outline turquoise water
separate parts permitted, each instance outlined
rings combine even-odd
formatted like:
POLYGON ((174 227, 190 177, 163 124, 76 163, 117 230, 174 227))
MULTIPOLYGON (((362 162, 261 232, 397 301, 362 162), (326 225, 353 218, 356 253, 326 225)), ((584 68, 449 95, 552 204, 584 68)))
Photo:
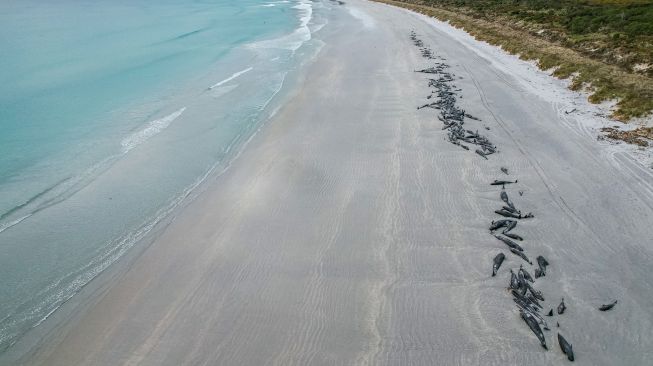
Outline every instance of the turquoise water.
POLYGON ((316 45, 310 34, 320 28, 319 4, 304 0, 283 1, 229 0, 126 0, 111 1, 89 0, 4 0, 0 5, 0 227, 0 353, 37 325, 150 232, 153 227, 173 211, 208 176, 221 170, 272 112, 274 99, 288 77, 316 45))

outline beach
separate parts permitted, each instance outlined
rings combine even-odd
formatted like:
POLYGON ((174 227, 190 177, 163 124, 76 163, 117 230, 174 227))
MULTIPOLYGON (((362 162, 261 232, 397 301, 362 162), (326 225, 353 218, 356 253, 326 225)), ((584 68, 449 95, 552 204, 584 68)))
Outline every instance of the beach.
POLYGON ((107 281, 28 352, 12 360, 10 364, 35 365, 559 365, 567 362, 554 337, 561 332, 573 345, 577 365, 646 365, 653 347, 653 274, 647 270, 653 257, 653 171, 629 147, 596 140, 597 129, 606 123, 584 99, 538 69, 439 21, 395 7, 361 0, 348 0, 330 11, 328 24, 315 36, 325 43, 299 76, 280 109, 264 124, 222 174, 206 181, 200 193, 176 212, 154 239, 107 281), (543 311, 555 308, 563 297, 568 311, 549 320, 550 331, 544 332, 550 349, 545 351, 522 320, 508 290, 509 270, 526 264, 487 232, 501 205, 500 186, 489 185, 496 179, 518 180, 504 188, 516 205, 536 217, 520 221, 518 231, 529 256, 543 255, 551 263, 545 276, 534 283, 544 294, 543 311), (435 110, 422 107, 430 90, 426 74, 414 72, 431 66, 409 38, 412 31, 448 64, 458 91, 457 105, 479 120, 467 120, 466 128, 483 132, 499 149, 487 159, 450 143, 435 110), (496 277, 492 277, 492 258, 501 250, 507 257, 496 277), (597 311, 598 306, 618 298, 618 305, 610 312, 597 311))

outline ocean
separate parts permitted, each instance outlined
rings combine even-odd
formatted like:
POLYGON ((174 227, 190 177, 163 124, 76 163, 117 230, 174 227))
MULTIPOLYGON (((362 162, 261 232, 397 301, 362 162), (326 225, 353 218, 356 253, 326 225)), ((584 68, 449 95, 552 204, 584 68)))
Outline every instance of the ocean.
POLYGON ((239 0, 59 0, 4 0, 0 4, 0 279, 0 352, 5 351, 31 329, 38 326, 80 290, 146 238, 208 179, 223 172, 264 122, 273 115, 292 76, 321 46, 313 36, 327 22, 320 12, 328 10, 328 4, 303 0, 275 1, 239 0))

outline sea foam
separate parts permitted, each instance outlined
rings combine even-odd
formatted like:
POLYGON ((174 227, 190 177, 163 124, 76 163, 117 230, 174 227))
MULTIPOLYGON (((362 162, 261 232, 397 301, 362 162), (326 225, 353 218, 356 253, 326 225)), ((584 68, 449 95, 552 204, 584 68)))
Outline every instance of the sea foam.
POLYGON ((302 0, 297 4, 291 8, 294 9, 299 10, 299 17, 300 23, 298 27, 291 33, 281 37, 273 39, 256 42, 249 45, 250 48, 257 49, 286 49, 294 52, 298 49, 305 43, 311 40, 312 36, 311 31, 308 25, 312 18, 313 12, 313 7, 310 1, 302 0))
POLYGON ((243 70, 235 73, 230 76, 230 77, 219 82, 209 87, 208 90, 213 89, 231 81, 244 74, 252 70, 253 70, 253 66, 243 70))
POLYGON ((186 110, 186 106, 160 119, 149 122, 145 128, 137 132, 122 140, 121 144, 123 149, 123 154, 128 152, 137 146, 145 142, 152 137, 156 135, 166 128, 186 110))

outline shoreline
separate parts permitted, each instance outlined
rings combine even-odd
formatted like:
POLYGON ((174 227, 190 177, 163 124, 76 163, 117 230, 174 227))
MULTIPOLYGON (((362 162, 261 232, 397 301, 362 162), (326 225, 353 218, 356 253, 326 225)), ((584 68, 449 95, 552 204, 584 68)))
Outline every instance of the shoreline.
MULTIPOLYGON (((277 11, 239 3, 230 9, 243 8, 243 19, 260 12, 272 14, 270 20, 277 19, 280 23, 237 36, 241 40, 224 48, 220 42, 213 42, 208 34, 175 40, 168 47, 185 47, 189 42, 199 44, 192 49, 198 53, 215 55, 215 63, 195 68, 191 76, 183 77, 167 72, 165 76, 178 81, 168 83, 151 95, 142 95, 143 104, 133 108, 131 103, 109 114, 118 118, 104 120, 105 128, 96 128, 87 138, 71 141, 70 148, 4 185, 5 204, 16 201, 3 217, 11 225, 26 218, 23 222, 2 233, 4 283, 1 292, 6 295, 1 307, 5 314, 1 323, 0 353, 22 335, 49 317, 94 277, 121 256, 199 184, 209 169, 220 170, 237 148, 254 131, 261 120, 276 107, 270 103, 281 87, 285 75, 297 68, 298 59, 291 52, 310 37, 309 33, 322 22, 320 14, 311 14, 308 0, 278 5, 277 11), (207 88, 238 70, 240 63, 254 68, 251 72, 212 90, 207 88), (50 173, 55 171, 66 178, 45 189, 35 189, 52 179, 50 173), (80 159, 65 159, 68 150, 88 151, 77 155, 80 159), (309 29, 304 25, 312 15, 313 26, 309 29), (89 143, 98 139, 104 143, 99 146, 89 143), (102 157, 98 163, 92 162, 95 156, 102 157), (89 165, 80 164, 78 160, 90 161, 89 165), (290 8, 301 3, 303 8, 290 8), (21 218, 13 222, 11 215, 21 218), (59 165, 71 169, 57 169, 59 165)), ((202 10, 193 12, 193 5, 178 3, 182 14, 200 18, 208 13, 227 14, 229 10, 197 4, 202 10)), ((192 63, 198 60, 194 52, 189 52, 180 63, 192 63)), ((166 67, 154 65, 154 69, 142 69, 147 74, 166 67)), ((223 34, 225 41, 231 34, 227 28, 223 34)), ((310 54, 304 46, 299 52, 310 54)), ((211 31, 220 33, 219 26, 211 31)), ((114 8, 109 3, 104 9, 114 8)), ((179 30, 169 29, 172 34, 179 30)))
MULTIPOLYGON (((414 109, 428 92, 422 75, 412 72, 424 64, 410 42, 408 30, 414 28, 427 39, 440 41, 434 51, 453 60, 454 74, 461 74, 462 105, 493 128, 499 118, 511 137, 494 128, 490 131, 510 169, 519 173, 529 199, 521 203, 546 221, 524 229, 533 241, 543 246, 556 264, 548 291, 569 293, 571 308, 583 309, 603 292, 577 276, 589 272, 608 285, 605 293, 620 293, 620 305, 640 316, 642 332, 651 321, 650 310, 641 307, 647 295, 624 293, 617 288, 623 278, 638 278, 646 288, 645 273, 622 271, 611 277, 600 257, 612 251, 606 243, 621 236, 607 233, 627 221, 633 238, 646 238, 650 231, 631 211, 652 213, 653 201, 646 195, 642 203, 626 204, 640 189, 640 183, 613 176, 618 166, 587 157, 609 150, 589 143, 582 120, 562 120, 558 102, 525 87, 536 75, 509 76, 495 64, 505 61, 488 47, 446 32, 446 25, 363 1, 349 1, 324 30, 330 32, 321 53, 300 72, 279 109, 261 126, 225 173, 207 180, 193 199, 186 202, 152 240, 96 281, 81 312, 63 317, 66 323, 47 335, 52 338, 21 364, 303 364, 426 364, 437 357, 446 364, 479 364, 486 360, 558 364, 559 352, 542 353, 506 309, 507 300, 497 289, 505 284, 487 279, 487 258, 497 247, 474 244, 489 242, 482 233, 495 192, 486 190, 486 183, 497 174, 498 162, 463 153, 442 139, 441 123, 428 112, 414 109), (567 234, 602 230, 605 238, 596 243, 586 237, 562 250, 575 255, 591 248, 597 252, 586 256, 587 264, 577 263, 557 253, 567 234), (598 182, 626 184, 629 189, 612 194, 608 202, 585 202, 586 198, 603 191, 598 182), (535 148, 525 156, 510 144, 515 138, 525 140, 535 148), (521 105, 529 105, 547 120, 547 126, 521 105), (570 223, 560 200, 578 217, 570 223), (557 167, 580 162, 577 172, 557 167), (487 51, 483 58, 474 59, 479 49, 487 51), (347 6, 357 9, 347 19, 347 6), (496 350, 499 340, 510 346, 496 350), (404 25, 392 20, 401 15, 404 25), (566 132, 576 129, 567 141, 566 132)), ((617 356, 591 355, 591 349, 609 346, 609 335, 594 334, 575 345, 582 364, 609 364, 617 356)), ((620 313, 609 322, 624 339, 616 354, 631 345, 633 320, 620 313)), ((595 317, 578 313, 568 329, 578 339, 595 317)), ((631 246, 628 253, 648 257, 652 248, 631 246)), ((613 258, 620 264, 632 263, 630 256, 613 258)), ((637 354, 626 363, 638 364, 637 354)), ((615 162, 625 156, 613 153, 615 162)))
MULTIPOLYGON (((198 184, 189 187, 183 195, 174 198, 181 203, 174 205, 170 213, 166 214, 161 220, 157 220, 153 227, 124 254, 95 277, 27 332, 17 338, 16 342, 0 353, 0 364, 22 362, 36 352, 40 352, 42 347, 51 347, 53 343, 47 339, 68 330, 75 322, 77 318, 100 300, 106 291, 137 263, 139 259, 176 218, 181 213, 208 189, 215 185, 220 178, 237 160, 247 146, 272 119, 281 107, 290 99, 296 91, 295 85, 299 84, 305 76, 306 64, 310 64, 320 50, 319 40, 312 39, 295 51, 303 54, 296 68, 287 73, 279 89, 267 102, 262 111, 266 115, 247 138, 229 146, 228 153, 225 158, 219 161, 200 179, 198 184)), ((314 37, 321 27, 310 31, 314 37)), ((230 78, 221 82, 229 81, 230 78)))

